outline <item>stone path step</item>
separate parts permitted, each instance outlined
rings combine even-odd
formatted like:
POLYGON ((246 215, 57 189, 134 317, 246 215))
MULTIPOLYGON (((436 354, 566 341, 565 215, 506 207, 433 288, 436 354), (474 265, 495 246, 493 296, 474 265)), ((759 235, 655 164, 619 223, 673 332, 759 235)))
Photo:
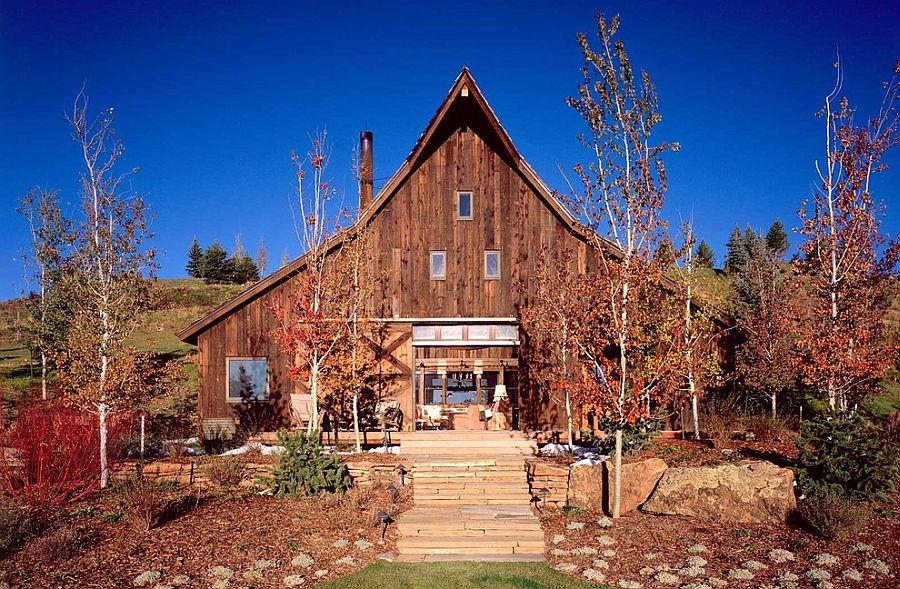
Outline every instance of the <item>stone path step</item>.
POLYGON ((435 562, 449 560, 519 561, 543 561, 544 536, 540 523, 530 507, 530 495, 523 456, 494 456, 482 449, 473 456, 467 453, 415 455, 412 466, 414 507, 398 517, 398 560, 435 562))

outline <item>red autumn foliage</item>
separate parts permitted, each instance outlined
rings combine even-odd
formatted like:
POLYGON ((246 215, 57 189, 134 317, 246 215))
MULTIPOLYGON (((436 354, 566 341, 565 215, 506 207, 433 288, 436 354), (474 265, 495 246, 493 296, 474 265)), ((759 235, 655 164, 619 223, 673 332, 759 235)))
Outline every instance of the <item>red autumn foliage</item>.
POLYGON ((886 335, 883 319, 890 305, 890 290, 900 259, 900 242, 880 232, 886 209, 873 195, 871 182, 876 174, 887 169, 885 154, 900 143, 900 113, 895 106, 900 99, 900 64, 898 60, 891 81, 884 83, 884 100, 878 113, 860 125, 846 97, 838 99, 843 77, 839 61, 837 83, 820 113, 826 132, 826 159, 816 167, 821 182, 810 199, 804 202, 799 212, 802 223, 799 232, 806 238, 795 266, 807 282, 811 309, 804 319, 801 343, 803 380, 823 393, 832 409, 846 410, 871 392, 878 390, 878 384, 897 356, 897 350, 886 335))
MULTIPOLYGON (((22 408, 13 424, 3 432, 0 441, 3 450, 0 454, 0 482, 5 493, 17 501, 31 508, 53 508, 83 499, 99 489, 100 473, 98 416, 52 401, 36 401, 22 408)), ((127 418, 121 417, 110 422, 109 433, 111 466, 118 453, 116 449, 123 438, 128 422, 127 418)))

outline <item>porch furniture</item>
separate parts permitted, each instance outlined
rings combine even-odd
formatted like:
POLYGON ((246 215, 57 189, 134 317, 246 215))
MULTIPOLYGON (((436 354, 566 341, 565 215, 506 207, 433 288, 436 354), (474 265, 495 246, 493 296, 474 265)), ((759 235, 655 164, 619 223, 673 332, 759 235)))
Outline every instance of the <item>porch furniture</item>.
POLYGON ((379 421, 379 425, 385 430, 398 431, 402 430, 403 420, 403 415, 399 401, 390 398, 389 400, 377 401, 374 412, 379 421))
POLYGON ((510 406, 506 385, 499 384, 495 386, 494 397, 494 402, 491 409, 491 416, 488 429, 492 431, 500 431, 510 429, 508 414, 510 406))
POLYGON ((476 430, 483 430, 487 429, 487 423, 485 419, 485 410, 483 405, 473 405, 475 404, 467 406, 467 415, 469 422, 469 429, 476 430))
POLYGON ((443 415, 441 405, 435 404, 416 405, 416 423, 417 429, 442 429, 446 421, 445 416, 443 415))

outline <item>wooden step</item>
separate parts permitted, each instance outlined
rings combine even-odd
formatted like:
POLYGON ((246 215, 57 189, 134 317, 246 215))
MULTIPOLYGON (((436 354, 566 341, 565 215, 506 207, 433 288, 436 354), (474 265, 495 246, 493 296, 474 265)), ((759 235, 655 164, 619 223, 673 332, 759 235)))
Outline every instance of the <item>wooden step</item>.
POLYGON ((544 562, 543 554, 531 553, 507 553, 505 554, 476 554, 478 555, 467 554, 398 554, 396 558, 396 562, 438 562, 461 561, 484 562, 544 562))
POLYGON ((508 552, 526 552, 543 551, 544 544, 542 539, 525 539, 514 536, 489 536, 479 537, 441 536, 418 536, 407 538, 400 538, 397 545, 400 552, 407 553, 451 553, 508 552))

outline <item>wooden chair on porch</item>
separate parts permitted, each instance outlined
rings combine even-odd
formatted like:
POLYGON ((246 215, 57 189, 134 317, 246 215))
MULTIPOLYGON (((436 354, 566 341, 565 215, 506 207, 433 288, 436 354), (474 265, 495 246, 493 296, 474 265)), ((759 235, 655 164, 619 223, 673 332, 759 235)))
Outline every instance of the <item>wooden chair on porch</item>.
POLYGON ((416 404, 416 430, 433 429, 439 430, 445 428, 446 420, 443 414, 441 405, 431 404, 416 404))

